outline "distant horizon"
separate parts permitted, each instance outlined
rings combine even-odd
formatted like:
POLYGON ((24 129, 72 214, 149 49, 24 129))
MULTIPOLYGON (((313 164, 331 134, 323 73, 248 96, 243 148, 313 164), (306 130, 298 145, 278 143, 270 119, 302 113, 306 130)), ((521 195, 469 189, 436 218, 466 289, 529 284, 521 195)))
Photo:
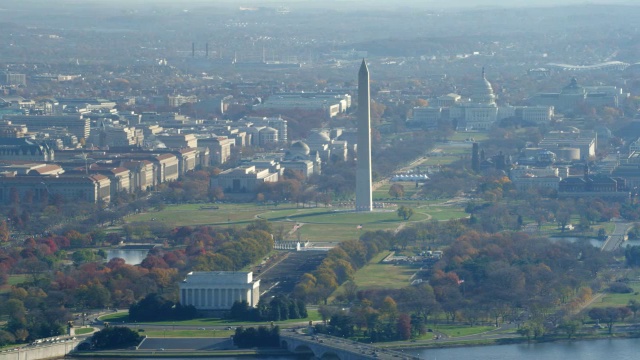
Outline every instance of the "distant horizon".
POLYGON ((453 2, 438 0, 405 0, 399 3, 386 0, 325 0, 321 3, 314 0, 217 0, 213 2, 209 0, 111 0, 107 2, 103 0, 61 0, 54 4, 46 0, 22 0, 22 4, 40 4, 45 5, 49 4, 58 6, 62 3, 67 4, 87 5, 91 4, 98 5, 103 5, 107 7, 127 5, 135 6, 146 5, 166 5, 174 7, 200 5, 244 7, 257 6, 283 6, 296 5, 316 7, 351 7, 362 4, 373 8, 388 7, 399 8, 411 8, 415 7, 422 8, 446 9, 483 8, 489 7, 504 8, 556 7, 582 5, 621 5, 626 6, 630 5, 640 6, 637 0, 518 0, 512 0, 507 3, 503 0, 460 0, 453 2))

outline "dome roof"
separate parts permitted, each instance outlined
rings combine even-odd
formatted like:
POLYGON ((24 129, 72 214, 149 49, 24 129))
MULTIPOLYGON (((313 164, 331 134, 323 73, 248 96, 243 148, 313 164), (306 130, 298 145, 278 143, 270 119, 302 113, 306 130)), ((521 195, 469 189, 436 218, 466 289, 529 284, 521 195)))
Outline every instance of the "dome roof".
POLYGON ((579 85, 577 80, 574 76, 568 85, 564 87, 561 91, 561 93, 566 94, 581 94, 585 93, 585 91, 583 87, 579 85))
POLYGON ((309 146, 305 143, 301 141, 297 141, 293 143, 292 143, 290 147, 289 152, 293 154, 308 155, 309 155, 310 151, 310 150, 309 146))
POLYGON ((486 79, 484 69, 483 67, 482 74, 482 78, 477 81, 472 87, 471 101, 478 103, 484 103, 491 104, 495 103, 495 97, 491 83, 486 79))
POLYGON ((318 131, 314 131, 309 134, 308 139, 307 137, 308 142, 315 143, 328 143, 331 141, 329 135, 325 132, 318 131))
POLYGON ((271 127, 266 127, 262 129, 261 128, 260 133, 275 133, 279 132, 275 129, 271 127))

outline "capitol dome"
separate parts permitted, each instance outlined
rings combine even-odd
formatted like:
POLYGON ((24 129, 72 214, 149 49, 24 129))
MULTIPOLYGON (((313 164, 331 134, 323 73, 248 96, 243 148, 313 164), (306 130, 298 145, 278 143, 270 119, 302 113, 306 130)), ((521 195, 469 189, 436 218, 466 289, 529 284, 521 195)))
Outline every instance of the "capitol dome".
POLYGON ((324 132, 315 131, 310 133, 307 139, 308 143, 317 143, 315 144, 324 143, 330 143, 331 141, 329 135, 325 132, 324 132))
POLYGON ((301 141, 297 141, 293 143, 292 143, 290 147, 289 152, 291 155, 300 155, 307 156, 310 154, 310 150, 309 146, 305 143, 301 141))
POLYGON ((585 93, 585 89, 581 86, 578 83, 577 78, 573 77, 568 85, 564 87, 561 91, 562 94, 583 94, 585 93))
POLYGON ((495 97, 493 89, 491 83, 486 79, 484 69, 482 71, 482 78, 477 81, 472 87, 471 101, 476 103, 491 104, 495 104, 495 97))
POLYGON ((266 127, 262 129, 261 128, 260 133, 277 134, 278 131, 275 129, 271 127, 266 127))

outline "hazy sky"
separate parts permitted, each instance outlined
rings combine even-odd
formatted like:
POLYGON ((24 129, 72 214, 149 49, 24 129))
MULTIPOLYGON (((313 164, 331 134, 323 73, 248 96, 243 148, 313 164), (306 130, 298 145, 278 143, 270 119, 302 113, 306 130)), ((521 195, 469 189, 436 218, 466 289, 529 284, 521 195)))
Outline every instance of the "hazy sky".
MULTIPOLYGON (((516 7, 527 6, 531 7, 540 6, 549 6, 585 4, 615 4, 640 5, 638 0, 528 0, 457 0, 453 1, 447 0, 403 0, 399 1, 387 0, 324 0, 320 1, 316 0, 111 0, 107 1, 103 0, 63 0, 58 2, 73 3, 92 3, 117 6, 137 4, 152 4, 157 5, 161 3, 171 4, 177 6, 193 4, 202 4, 215 5, 224 3, 234 6, 278 5, 295 4, 313 5, 315 7, 327 7, 338 6, 342 4, 346 5, 365 4, 380 6, 398 7, 399 6, 405 7, 412 6, 442 8, 447 7, 474 7, 483 6, 516 7)), ((49 3, 50 0, 31 0, 31 2, 38 3, 49 3)))

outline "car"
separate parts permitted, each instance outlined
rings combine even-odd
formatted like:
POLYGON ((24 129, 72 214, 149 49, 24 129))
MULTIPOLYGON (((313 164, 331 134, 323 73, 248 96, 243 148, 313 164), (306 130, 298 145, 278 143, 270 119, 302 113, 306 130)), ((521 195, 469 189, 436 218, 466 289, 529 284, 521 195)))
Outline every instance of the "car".
POLYGON ((232 327, 229 326, 224 329, 226 330, 232 330, 232 327))
POLYGON ((199 330, 206 330, 206 328, 202 327, 200 328, 197 329, 199 330))

